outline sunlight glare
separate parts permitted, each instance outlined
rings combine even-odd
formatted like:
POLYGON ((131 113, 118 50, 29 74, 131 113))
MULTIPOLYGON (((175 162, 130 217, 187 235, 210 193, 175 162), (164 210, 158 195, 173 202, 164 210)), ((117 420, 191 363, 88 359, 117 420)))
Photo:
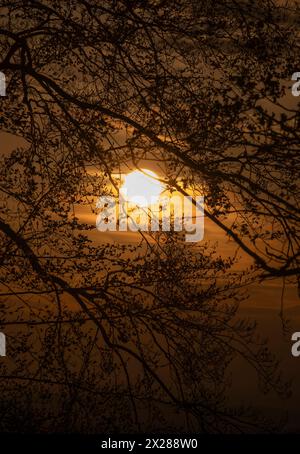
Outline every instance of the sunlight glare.
POLYGON ((158 176, 156 173, 147 169, 142 169, 140 170, 135 170, 128 174, 124 176, 123 186, 120 188, 120 192, 125 199, 129 202, 135 204, 139 206, 149 206, 153 204, 157 203, 160 195, 164 189, 164 185, 157 180, 158 176), (143 202, 141 198, 145 199, 143 202))

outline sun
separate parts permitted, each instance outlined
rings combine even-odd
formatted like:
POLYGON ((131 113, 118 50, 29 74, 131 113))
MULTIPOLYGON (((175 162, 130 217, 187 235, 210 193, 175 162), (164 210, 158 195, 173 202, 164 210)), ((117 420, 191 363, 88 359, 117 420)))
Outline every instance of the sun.
POLYGON ((141 207, 148 207, 158 202, 159 197, 165 188, 163 184, 158 181, 158 175, 154 172, 147 169, 142 169, 133 171, 123 177, 123 184, 120 189, 121 194, 124 199, 131 203, 141 207))

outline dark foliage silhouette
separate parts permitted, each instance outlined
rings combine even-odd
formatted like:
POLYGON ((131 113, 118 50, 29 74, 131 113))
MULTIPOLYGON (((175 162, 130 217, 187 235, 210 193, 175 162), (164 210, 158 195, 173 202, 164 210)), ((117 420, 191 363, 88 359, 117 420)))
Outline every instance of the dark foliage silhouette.
POLYGON ((238 319, 238 304, 245 296, 241 289, 252 280, 278 277, 295 280, 299 273, 299 109, 283 102, 290 89, 284 83, 300 65, 296 31, 297 5, 280 7, 271 1, 146 1, 1 1, 0 23, 1 69, 7 77, 7 97, 1 99, 1 130, 23 138, 26 143, 1 157, 1 307, 1 329, 7 333, 11 363, 0 363, 3 395, 0 405, 2 430, 23 431, 194 430, 206 432, 242 432, 279 429, 248 408, 234 408, 225 396, 230 385, 226 370, 237 355, 256 369, 262 391, 274 390, 286 396, 289 387, 282 381, 275 358, 255 333, 255 324, 238 319), (140 245, 93 243, 89 234, 95 228, 75 215, 79 205, 94 210, 96 197, 110 193, 114 183, 113 173, 127 165, 139 168, 148 160, 160 166, 165 184, 183 194, 191 187, 195 194, 205 194, 205 218, 232 240, 232 259, 222 257, 213 244, 187 245, 176 232, 142 235, 140 245), (251 260, 251 269, 233 271, 237 249, 251 260))

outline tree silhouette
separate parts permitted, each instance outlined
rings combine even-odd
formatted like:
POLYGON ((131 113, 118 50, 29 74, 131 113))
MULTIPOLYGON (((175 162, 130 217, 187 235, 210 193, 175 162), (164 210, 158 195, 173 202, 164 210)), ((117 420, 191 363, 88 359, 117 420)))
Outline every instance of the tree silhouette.
POLYGON ((297 6, 281 7, 272 1, 115 1, 3 1, 0 19, 1 68, 8 80, 7 97, 2 98, 2 130, 26 139, 26 144, 1 157, 1 294, 2 325, 12 338, 10 356, 14 358, 14 365, 1 364, 1 375, 6 395, 1 404, 3 430, 13 430, 18 421, 22 429, 97 431, 101 428, 120 430, 175 428, 216 432, 267 430, 272 428, 243 409, 232 409, 226 400, 226 371, 233 358, 240 355, 254 367, 265 390, 272 388, 283 394, 288 391, 277 372, 277 363, 264 344, 255 338, 255 326, 236 319, 242 286, 250 279, 274 277, 293 278, 299 275, 299 214, 298 203, 299 157, 298 109, 283 101, 289 92, 283 81, 289 79, 299 64, 299 47, 295 38, 297 6), (188 188, 205 195, 205 217, 224 233, 252 260, 252 275, 232 271, 233 259, 222 258, 211 245, 187 246, 175 232, 143 236, 139 245, 94 244, 86 232, 95 228, 76 217, 77 205, 94 207, 95 197, 110 194, 114 171, 129 164, 139 168, 146 160, 160 164, 165 184, 186 195, 188 188), (11 408, 12 399, 19 401, 22 409, 11 408), (89 169, 98 173, 95 179, 89 169))

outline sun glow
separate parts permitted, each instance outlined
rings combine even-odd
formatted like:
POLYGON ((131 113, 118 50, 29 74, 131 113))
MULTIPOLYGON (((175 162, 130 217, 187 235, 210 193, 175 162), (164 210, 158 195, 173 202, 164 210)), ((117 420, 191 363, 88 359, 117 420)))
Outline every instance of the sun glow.
POLYGON ((154 172, 147 169, 143 169, 139 170, 136 170, 124 176, 123 180, 123 184, 120 190, 121 195, 129 202, 138 206, 143 207, 147 207, 158 202, 160 194, 163 192, 164 188, 163 184, 158 181, 158 175, 154 172))

